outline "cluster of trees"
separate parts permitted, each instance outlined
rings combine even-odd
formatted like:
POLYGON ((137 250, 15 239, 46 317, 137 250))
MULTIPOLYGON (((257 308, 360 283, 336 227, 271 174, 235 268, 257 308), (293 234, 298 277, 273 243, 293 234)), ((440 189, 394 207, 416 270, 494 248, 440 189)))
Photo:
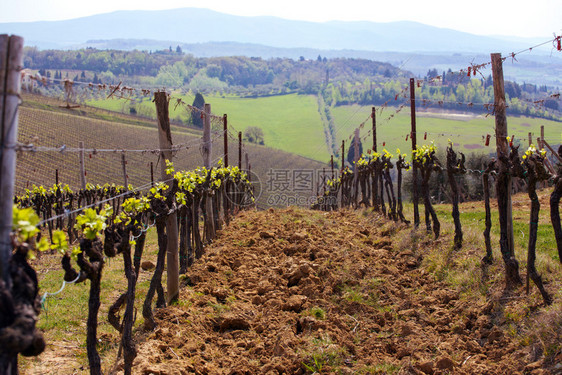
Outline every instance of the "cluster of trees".
MULTIPOLYGON (((465 78, 453 73, 443 74, 441 81, 431 81, 434 72, 430 71, 423 84, 416 88, 416 98, 420 106, 428 105, 457 110, 482 112, 484 104, 493 103, 494 98, 492 78, 465 78)), ((339 81, 326 85, 322 92, 325 102, 332 106, 356 104, 367 105, 381 105, 390 100, 392 105, 397 95, 403 94, 406 83, 402 80, 394 80, 380 81, 367 78, 362 82, 339 81)), ((548 90, 545 86, 539 87, 528 84, 521 85, 510 81, 505 81, 505 91, 510 113, 558 119, 558 115, 551 112, 560 110, 559 98, 548 97, 548 90), (536 99, 545 100, 539 103, 534 103, 536 99)), ((405 98, 397 98, 401 102, 405 98)), ((405 95, 409 96, 409 90, 405 95)))
POLYGON ((249 126, 244 130, 243 139, 248 142, 260 145, 265 145, 265 143, 264 134, 262 129, 256 126, 249 126))
POLYGON ((320 86, 332 80, 362 81, 365 77, 407 77, 411 75, 389 64, 363 59, 354 59, 340 58, 332 59, 320 58, 316 60, 278 58, 265 60, 261 58, 236 56, 230 57, 197 58, 190 55, 184 55, 179 46, 174 51, 170 45, 169 50, 151 52, 86 49, 72 51, 54 50, 39 50, 33 46, 24 49, 24 64, 26 68, 52 70, 76 70, 116 76, 146 76, 155 78, 155 84, 169 83, 175 87, 206 83, 212 86, 254 88, 255 86, 270 85, 279 88, 283 87, 293 90, 317 91, 320 86))
POLYGON ((158 72, 160 67, 181 60, 182 54, 171 54, 155 53, 135 51, 99 50, 91 48, 71 51, 59 50, 39 50, 35 47, 24 47, 24 67, 32 69, 83 70, 99 73, 108 71, 115 75, 142 75, 155 76, 158 72))

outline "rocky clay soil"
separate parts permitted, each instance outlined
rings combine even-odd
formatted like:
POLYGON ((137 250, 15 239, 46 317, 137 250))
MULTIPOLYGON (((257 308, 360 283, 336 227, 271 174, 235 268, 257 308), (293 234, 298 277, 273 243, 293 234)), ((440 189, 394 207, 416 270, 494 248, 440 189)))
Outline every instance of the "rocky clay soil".
POLYGON ((549 373, 515 337, 496 325, 494 317, 496 307, 494 303, 463 298, 459 293, 440 282, 422 267, 423 256, 429 247, 439 246, 439 241, 412 235, 410 227, 388 221, 374 214, 357 211, 324 213, 290 209, 242 212, 234 219, 184 277, 179 303, 156 311, 158 327, 140 339, 134 374, 304 374, 308 373, 337 374, 542 374, 549 373))

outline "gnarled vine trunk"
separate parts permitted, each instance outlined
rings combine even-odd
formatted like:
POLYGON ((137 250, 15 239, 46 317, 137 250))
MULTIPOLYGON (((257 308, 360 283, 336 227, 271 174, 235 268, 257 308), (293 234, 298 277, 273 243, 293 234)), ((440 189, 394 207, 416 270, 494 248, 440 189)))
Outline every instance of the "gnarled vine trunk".
POLYGON ((455 152, 450 145, 447 149, 447 172, 449 184, 452 192, 452 215, 455 227, 454 246, 457 250, 462 247, 463 239, 463 235, 458 204, 459 206, 459 191, 455 175, 465 172, 464 163, 465 157, 461 152, 461 160, 459 161, 455 152))
POLYGON ((500 227, 500 249, 505 266, 506 278, 506 288, 510 289, 522 283, 519 273, 519 264, 515 258, 515 254, 510 249, 508 241, 508 189, 511 189, 510 178, 511 168, 510 163, 507 157, 500 154, 498 161, 498 173, 496 181, 496 193, 498 202, 498 206, 500 227))
POLYGON ((486 251, 486 255, 482 259, 483 264, 491 264, 493 260, 493 255, 492 251, 490 234, 492 222, 491 221, 490 196, 489 185, 489 177, 490 173, 494 170, 495 166, 495 160, 492 160, 488 165, 482 176, 483 185, 483 189, 485 208, 485 229, 483 234, 485 241, 486 251))
POLYGON ((10 375, 18 374, 18 354, 20 353, 25 356, 36 356, 43 352, 45 345, 42 333, 36 329, 36 324, 40 310, 40 303, 38 293, 38 285, 36 273, 27 262, 27 247, 18 247, 12 257, 9 265, 11 285, 7 285, 5 281, 0 278, 0 373, 10 375))
POLYGON ((529 229, 528 257, 527 260, 527 284, 526 282, 527 295, 529 292, 529 278, 532 279, 535 284, 538 288, 546 305, 550 305, 552 302, 552 298, 544 287, 542 280, 535 267, 536 253, 536 246, 537 236, 540 205, 536 191, 536 185, 542 175, 545 175, 544 166, 539 165, 540 161, 537 160, 535 156, 527 157, 525 164, 527 167, 528 189, 528 194, 531 201, 531 209, 529 229), (542 166, 543 173, 539 173, 542 166))

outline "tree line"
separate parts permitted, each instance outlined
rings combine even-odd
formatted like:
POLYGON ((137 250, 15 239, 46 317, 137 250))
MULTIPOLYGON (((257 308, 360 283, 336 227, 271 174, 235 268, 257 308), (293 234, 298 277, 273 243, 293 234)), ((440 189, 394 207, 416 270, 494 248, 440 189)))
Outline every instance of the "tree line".
MULTIPOLYGON (((155 87, 184 88, 196 92, 221 92, 247 97, 256 97, 294 93, 321 95, 328 107, 353 104, 368 105, 381 105, 402 93, 407 81, 413 74, 388 64, 365 59, 341 58, 326 59, 320 56, 316 59, 308 60, 303 57, 296 60, 285 58, 266 59, 240 56, 201 58, 183 54, 180 48, 174 51, 170 45, 169 49, 154 52, 140 51, 100 50, 90 48, 72 51, 54 50, 39 50, 34 47, 27 47, 24 51, 24 64, 26 68, 37 69, 44 75, 62 79, 64 70, 64 78, 99 83, 115 84, 125 79, 132 84, 140 84, 155 87)), ((415 95, 422 106, 426 104, 454 110, 483 112, 482 105, 493 102, 493 90, 491 77, 478 76, 470 77, 449 70, 441 74, 435 69, 429 69, 415 95)), ((559 119, 560 98, 552 95, 546 86, 505 81, 505 90, 510 113, 555 119, 559 119)))
POLYGON ((317 90, 319 86, 331 80, 362 80, 367 77, 407 77, 411 75, 390 64, 363 59, 352 59, 344 58, 307 60, 303 58, 296 60, 285 58, 264 59, 256 57, 248 57, 240 56, 201 58, 183 54, 179 51, 168 50, 151 52, 140 51, 99 50, 92 48, 71 51, 59 50, 39 50, 34 47, 26 47, 24 51, 24 64, 26 68, 49 70, 69 70, 86 71, 99 75, 103 73, 107 76, 144 76, 151 77, 154 84, 171 84, 175 87, 190 84, 192 80, 205 82, 212 86, 221 85, 249 88, 259 85, 270 85, 295 89, 317 90))

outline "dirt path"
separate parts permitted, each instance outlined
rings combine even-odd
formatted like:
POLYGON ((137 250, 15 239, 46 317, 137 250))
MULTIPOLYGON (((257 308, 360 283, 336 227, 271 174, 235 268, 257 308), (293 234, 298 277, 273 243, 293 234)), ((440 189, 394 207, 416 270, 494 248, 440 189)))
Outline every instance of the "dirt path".
POLYGON ((459 294, 436 281, 419 267, 428 242, 412 241, 409 228, 358 212, 323 213, 292 209, 258 212, 245 212, 238 216, 190 271, 184 281, 179 304, 157 312, 159 327, 140 344, 134 370, 138 374, 301 374, 307 373, 362 374, 503 374, 544 373, 528 365, 528 352, 491 322, 492 305, 459 299, 459 294))

